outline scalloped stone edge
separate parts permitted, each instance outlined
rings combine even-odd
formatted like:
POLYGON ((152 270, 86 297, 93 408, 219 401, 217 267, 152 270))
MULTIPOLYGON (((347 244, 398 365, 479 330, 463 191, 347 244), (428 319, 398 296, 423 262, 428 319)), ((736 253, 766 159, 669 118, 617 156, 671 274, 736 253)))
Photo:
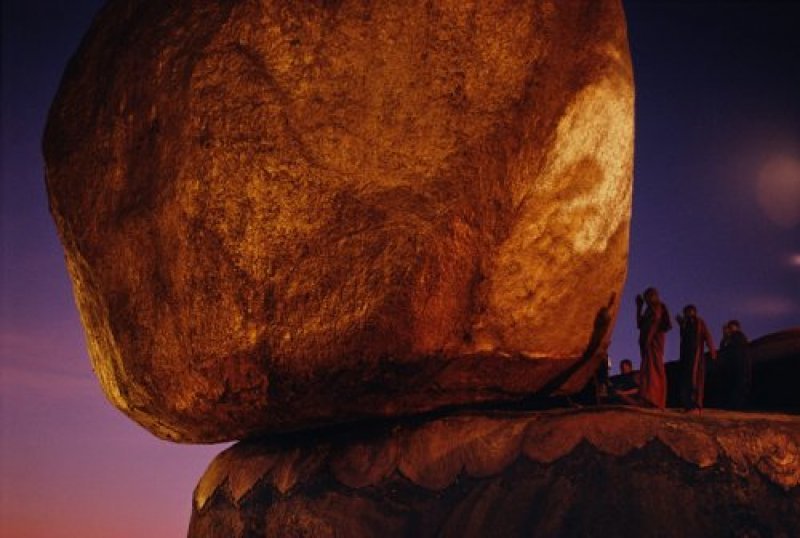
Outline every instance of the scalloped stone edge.
POLYGON ((604 407, 539 412, 514 412, 466 413, 434 419, 418 426, 399 425, 383 436, 367 440, 353 439, 346 443, 321 437, 318 443, 293 446, 281 445, 280 441, 241 442, 224 451, 211 462, 194 492, 194 506, 199 512, 221 487, 237 505, 260 481, 266 480, 283 496, 313 476, 326 470, 343 485, 356 489, 376 485, 397 472, 415 485, 439 492, 451 485, 461 473, 477 478, 497 475, 523 455, 533 461, 548 465, 569 454, 583 441, 605 454, 621 457, 656 440, 664 444, 679 458, 700 468, 712 467, 724 457, 732 463, 734 472, 743 476, 755 470, 786 491, 800 485, 800 416, 706 410, 701 417, 674 412, 622 407, 604 407))

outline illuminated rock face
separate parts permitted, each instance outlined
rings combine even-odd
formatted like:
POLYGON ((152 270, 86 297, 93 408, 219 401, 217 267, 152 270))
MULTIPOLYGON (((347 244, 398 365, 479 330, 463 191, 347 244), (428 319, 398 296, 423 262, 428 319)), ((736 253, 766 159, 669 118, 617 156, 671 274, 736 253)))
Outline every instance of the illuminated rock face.
POLYGON ((631 194, 633 123, 633 89, 624 15, 619 1, 280 2, 209 1, 139 2, 112 0, 100 14, 69 67, 50 114, 44 144, 51 209, 60 232, 95 371, 112 403, 157 435, 179 441, 217 441, 332 422, 416 412, 451 404, 517 398, 532 393, 572 392, 582 387, 608 340, 626 270, 631 194))
POLYGON ((452 537, 607 536, 792 536, 800 526, 800 417, 705 411, 703 418, 644 410, 607 408, 603 410, 561 411, 545 413, 464 414, 384 431, 353 431, 348 435, 238 444, 214 459, 195 490, 189 538, 312 536, 452 537))

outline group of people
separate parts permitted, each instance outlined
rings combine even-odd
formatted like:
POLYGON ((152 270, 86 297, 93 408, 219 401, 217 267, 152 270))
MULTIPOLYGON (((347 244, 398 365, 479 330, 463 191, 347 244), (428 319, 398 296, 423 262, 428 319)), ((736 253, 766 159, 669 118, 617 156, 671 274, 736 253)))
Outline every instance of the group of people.
MULTIPOLYGON (((707 359, 723 361, 729 374, 726 381, 729 405, 740 409, 746 405, 751 383, 751 367, 748 359, 747 340, 738 321, 732 320, 723 325, 723 335, 719 350, 715 348, 712 335, 703 319, 698 314, 695 305, 686 305, 676 319, 680 329, 680 354, 679 367, 680 401, 686 411, 700 413, 704 402, 707 359)), ((622 374, 611 387, 614 397, 622 402, 664 409, 667 402, 667 377, 664 359, 665 333, 672 329, 672 321, 668 310, 655 288, 648 288, 643 295, 636 296, 636 318, 639 335, 641 365, 638 380, 634 376, 631 360, 625 359, 621 364, 622 374)))

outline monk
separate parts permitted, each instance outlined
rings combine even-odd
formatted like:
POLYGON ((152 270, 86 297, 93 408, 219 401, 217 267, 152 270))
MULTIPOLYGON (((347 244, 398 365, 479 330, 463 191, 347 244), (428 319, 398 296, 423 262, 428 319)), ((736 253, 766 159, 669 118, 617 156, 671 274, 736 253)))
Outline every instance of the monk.
POLYGON ((723 341, 720 346, 720 356, 728 372, 727 383, 727 405, 734 409, 742 409, 747 407, 752 385, 752 365, 748 347, 748 340, 742 329, 739 320, 731 320, 725 324, 723 341))
POLYGON ((666 306, 661 302, 657 290, 651 287, 644 292, 644 297, 637 294, 636 301, 637 310, 636 316, 639 333, 639 342, 641 359, 639 396, 645 405, 652 406, 663 410, 666 406, 667 382, 664 360, 665 332, 671 329, 671 320, 666 306), (645 303, 648 307, 643 311, 645 303))
POLYGON ((704 320, 697 315, 697 309, 695 305, 686 305, 683 310, 683 316, 679 315, 676 318, 680 328, 680 389, 682 403, 686 411, 700 413, 703 407, 705 387, 706 366, 705 349, 707 349, 712 359, 716 359, 716 352, 712 337, 704 320))
POLYGON ((633 405, 641 405, 638 399, 639 385, 637 377, 637 373, 633 371, 632 361, 628 359, 623 359, 620 364, 621 374, 612 380, 609 391, 610 395, 609 401, 613 403, 633 405))

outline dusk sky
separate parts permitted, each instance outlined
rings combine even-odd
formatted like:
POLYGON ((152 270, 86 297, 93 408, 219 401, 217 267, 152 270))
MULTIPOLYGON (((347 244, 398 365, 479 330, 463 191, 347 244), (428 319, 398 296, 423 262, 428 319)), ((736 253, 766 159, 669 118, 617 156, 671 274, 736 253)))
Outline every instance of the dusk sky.
MULTIPOLYGON (((694 302, 718 339, 722 322, 737 317, 751 338, 800 324, 800 5, 789 2, 630 2, 626 4, 637 91, 635 178, 629 273, 611 349, 615 365, 626 356, 638 362, 633 297, 649 285, 657 286, 674 315, 685 303, 694 302)), ((191 493, 207 464, 226 445, 204 446, 176 445, 160 441, 123 416, 106 401, 92 373, 59 242, 47 208, 40 145, 46 115, 65 66, 102 1, 4 0, 2 18, 2 241, 0 251, 0 535, 11 538, 116 538, 185 536, 191 509, 191 493)), ((668 335, 667 356, 674 359, 678 349, 677 330, 668 335)))

